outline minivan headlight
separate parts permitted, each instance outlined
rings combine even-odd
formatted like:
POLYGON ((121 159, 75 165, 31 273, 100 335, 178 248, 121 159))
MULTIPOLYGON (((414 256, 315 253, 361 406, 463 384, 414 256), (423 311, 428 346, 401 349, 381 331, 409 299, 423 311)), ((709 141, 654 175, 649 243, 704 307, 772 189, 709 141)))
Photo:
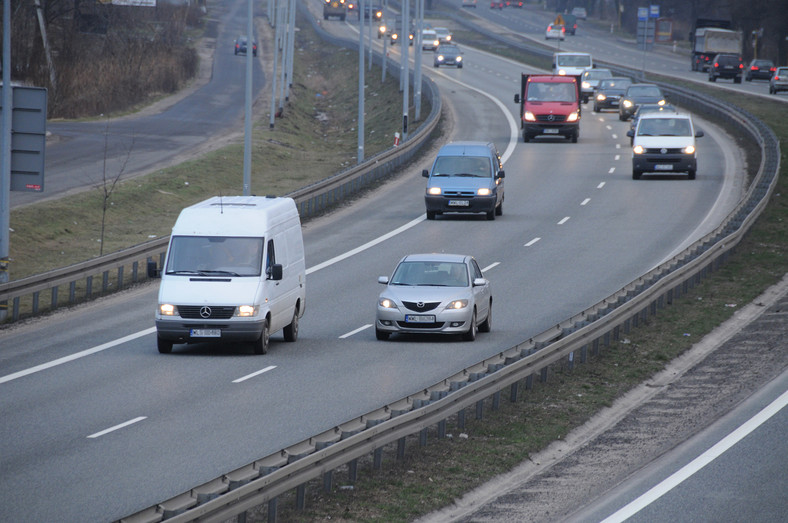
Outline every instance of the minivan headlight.
POLYGON ((442 192, 440 187, 428 187, 427 190, 427 194, 432 195, 441 195, 442 192))
POLYGON ((491 189, 487 188, 480 188, 478 189, 477 190, 477 195, 480 196, 488 196, 492 194, 492 193, 491 189))

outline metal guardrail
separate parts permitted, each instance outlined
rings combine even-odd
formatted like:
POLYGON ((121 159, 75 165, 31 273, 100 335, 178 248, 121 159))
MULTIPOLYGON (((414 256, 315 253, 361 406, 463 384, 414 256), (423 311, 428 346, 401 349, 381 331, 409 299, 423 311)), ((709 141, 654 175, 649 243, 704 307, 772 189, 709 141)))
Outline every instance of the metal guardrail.
MULTIPOLYGON (((159 256, 159 265, 163 265, 164 257, 169 238, 163 237, 130 248, 73 265, 26 278, 0 284, 0 303, 10 303, 10 314, 7 320, 18 321, 22 314, 21 298, 30 297, 30 315, 40 314, 40 294, 45 291, 50 291, 50 310, 57 308, 61 303, 60 286, 68 286, 67 304, 90 299, 146 279, 145 262, 154 257, 159 256), (93 279, 99 275, 102 279, 100 288, 95 293, 93 279), (124 277, 126 270, 130 270, 131 276, 128 280, 124 277), (138 269, 142 261, 142 272, 138 269)), ((438 124, 442 105, 437 86, 427 76, 422 76, 422 94, 430 103, 432 109, 412 134, 397 146, 388 149, 371 157, 364 162, 287 195, 295 200, 302 219, 316 216, 374 183, 390 176, 412 160, 427 141, 438 124)), ((322 28, 300 2, 299 8, 323 39, 336 46, 357 49, 358 43, 335 37, 322 28)), ((399 64, 388 58, 388 67, 393 77, 398 78, 400 73, 399 64)), ((373 60, 380 65, 383 57, 377 52, 373 60)))
POLYGON ((566 358, 571 369, 577 353, 581 362, 618 337, 686 292, 722 264, 743 238, 766 205, 776 183, 780 165, 779 141, 767 125, 734 106, 664 84, 664 88, 681 100, 681 104, 704 114, 719 118, 730 128, 754 141, 762 153, 757 174, 742 200, 719 227, 676 256, 592 307, 529 340, 514 346, 426 389, 280 451, 122 520, 133 523, 165 520, 175 523, 197 521, 220 522, 268 502, 269 521, 275 520, 277 497, 293 489, 298 489, 297 500, 303 501, 303 490, 308 481, 323 476, 325 486, 330 486, 332 471, 349 463, 352 481, 359 457, 374 453, 377 467, 379 454, 384 446, 397 441, 399 457, 404 454, 405 438, 417 433, 426 444, 426 430, 437 425, 439 435, 444 434, 448 417, 456 416, 460 427, 464 422, 466 409, 475 407, 478 418, 489 398, 495 408, 502 392, 509 387, 511 399, 516 399, 522 383, 529 389, 536 375, 546 380, 549 366, 566 358))

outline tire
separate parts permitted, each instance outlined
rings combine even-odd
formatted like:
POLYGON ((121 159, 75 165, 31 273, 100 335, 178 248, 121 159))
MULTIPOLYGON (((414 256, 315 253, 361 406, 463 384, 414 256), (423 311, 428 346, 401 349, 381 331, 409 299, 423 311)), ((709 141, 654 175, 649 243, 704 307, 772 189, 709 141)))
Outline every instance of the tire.
POLYGON ((493 210, 486 212, 486 218, 488 221, 495 220, 496 215, 496 213, 497 215, 495 207, 493 210))
POLYGON ((263 328, 261 335, 259 339, 253 342, 253 347, 255 354, 262 355, 267 354, 270 339, 269 322, 267 317, 264 321, 263 328))
POLYGON ((463 68, 463 65, 461 64, 456 67, 459 69, 463 68))
POLYGON ((619 120, 622 121, 627 121, 627 119, 623 114, 619 113, 619 120))
POLYGON ((593 107, 593 112, 597 113, 599 112, 599 108, 597 104, 595 103, 593 107))
POLYGON ((298 307, 295 307, 293 316, 290 324, 284 327, 283 332, 284 337, 285 341, 289 342, 293 342, 297 341, 298 336, 299 320, 299 311, 298 307))
POLYGON ((741 77, 738 77, 734 78, 734 83, 736 84, 740 84, 742 83, 742 79, 741 77))
POLYGON ((382 341, 388 340, 389 338, 390 333, 383 331, 380 330, 376 328, 375 332, 377 340, 382 341))
POLYGON ((577 143, 579 135, 579 133, 580 132, 576 131, 571 135, 571 139, 572 143, 577 143))
POLYGON ((471 324, 468 331, 462 335, 463 340, 468 341, 475 341, 478 330, 478 327, 476 321, 476 312, 474 309, 471 320, 471 324))
POLYGON ((158 352, 162 354, 167 354, 171 353, 173 347, 173 343, 171 341, 165 340, 157 336, 157 344, 158 352))
POLYGON ((751 82, 752 80, 752 78, 748 76, 747 78, 746 76, 746 81, 751 82))
POLYGON ((500 216, 502 216, 503 212, 503 199, 500 204, 495 208, 495 215, 500 216))
POLYGON ((427 210, 426 213, 427 220, 434 220, 436 216, 436 211, 431 211, 427 210))
POLYGON ((691 170, 689 171, 688 172, 688 179, 691 180, 695 180, 696 178, 696 170, 691 170))
POLYGON ((642 175, 642 171, 636 170, 633 169, 632 175, 632 179, 634 180, 638 180, 640 179, 642 175))
POLYGON ((523 142, 525 143, 529 142, 529 136, 525 133, 523 133, 523 142))
POLYGON ((487 318, 485 320, 479 327, 479 331, 482 332, 487 333, 491 331, 492 321, 492 300, 490 300, 487 318))

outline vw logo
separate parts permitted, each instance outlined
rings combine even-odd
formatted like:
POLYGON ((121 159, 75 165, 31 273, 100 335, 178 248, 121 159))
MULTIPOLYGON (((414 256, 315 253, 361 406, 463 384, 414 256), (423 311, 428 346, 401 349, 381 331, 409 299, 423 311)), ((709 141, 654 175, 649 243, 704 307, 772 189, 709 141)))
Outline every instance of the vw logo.
POLYGON ((207 306, 202 306, 204 307, 201 307, 199 312, 201 317, 204 318, 208 318, 210 317, 212 313, 211 308, 207 306))
POLYGON ((417 306, 419 309, 423 309, 425 305, 424 302, 420 302, 422 301, 418 302, 417 301, 417 306))
POLYGON ((553 114, 549 114, 551 115, 548 115, 547 120, 549 121, 553 121, 555 120, 555 116, 553 114))
POLYGON ((665 154, 667 153, 667 149, 665 148, 661 148, 660 151, 661 154, 665 154))

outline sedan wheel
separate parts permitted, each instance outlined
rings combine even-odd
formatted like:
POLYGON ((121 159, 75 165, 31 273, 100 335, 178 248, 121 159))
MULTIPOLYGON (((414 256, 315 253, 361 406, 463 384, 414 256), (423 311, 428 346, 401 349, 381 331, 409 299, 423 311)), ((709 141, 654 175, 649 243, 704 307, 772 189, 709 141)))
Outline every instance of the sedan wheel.
POLYGON ((380 330, 376 328, 375 335, 376 333, 376 339, 382 341, 388 340, 390 333, 383 331, 380 330))
POLYGON ((463 334, 463 339, 466 341, 475 341, 476 337, 478 331, 476 311, 474 309, 472 316, 469 329, 466 333, 463 334))
POLYGON ((487 318, 485 320, 479 327, 479 331, 487 333, 491 331, 492 321, 492 299, 489 305, 487 318))

